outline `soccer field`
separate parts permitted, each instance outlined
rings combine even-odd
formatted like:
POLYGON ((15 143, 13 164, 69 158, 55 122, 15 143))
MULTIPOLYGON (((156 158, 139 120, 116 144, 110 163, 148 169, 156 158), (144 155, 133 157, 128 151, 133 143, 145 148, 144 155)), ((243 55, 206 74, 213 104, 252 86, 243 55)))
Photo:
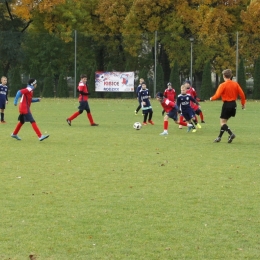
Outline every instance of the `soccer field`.
POLYGON ((4 114, 7 124, 0 124, 1 150, 0 198, 1 196, 0 259, 19 260, 30 259, 29 254, 37 260, 81 260, 128 259, 132 260, 205 259, 260 259, 260 197, 259 120, 260 102, 249 101, 246 105, 246 109, 242 110, 239 101, 236 118, 231 118, 228 124, 237 136, 231 144, 227 143, 228 136, 226 132, 220 143, 213 143, 219 132, 219 118, 222 102, 218 101, 201 103, 206 123, 194 133, 179 129, 173 121, 169 121, 169 133, 167 137, 159 136, 163 129, 162 109, 157 100, 152 100, 154 125, 143 126, 139 132, 132 127, 134 122, 142 122, 142 114, 134 116, 134 111, 138 104, 136 100, 127 100, 89 99, 92 116, 99 127, 91 127, 85 113, 72 121, 72 126, 68 126, 66 118, 77 111, 78 103, 77 99, 44 99, 40 102, 31 104, 32 113, 43 134, 50 134, 49 138, 40 143, 29 122, 25 123, 18 135, 23 139, 19 141, 9 137, 17 124, 18 110, 11 97, 4 114))

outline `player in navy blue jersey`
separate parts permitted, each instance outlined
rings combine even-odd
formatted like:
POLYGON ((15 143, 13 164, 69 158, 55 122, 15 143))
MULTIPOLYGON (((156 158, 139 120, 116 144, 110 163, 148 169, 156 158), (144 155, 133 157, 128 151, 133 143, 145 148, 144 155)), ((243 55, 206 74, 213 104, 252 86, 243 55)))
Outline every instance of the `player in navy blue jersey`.
POLYGON ((150 101, 151 96, 149 95, 149 91, 146 87, 146 83, 144 82, 142 82, 142 87, 138 94, 138 98, 141 105, 142 106, 142 110, 144 118, 143 121, 143 125, 147 125, 147 117, 148 119, 148 123, 154 125, 153 121, 152 120, 153 112, 152 107, 150 101))
POLYGON ((139 104, 135 111, 135 114, 136 116, 141 108, 141 103, 140 105, 138 94, 142 87, 142 83, 144 82, 144 79, 142 78, 139 79, 139 84, 136 90, 137 99, 139 104))
POLYGON ((3 124, 7 122, 4 119, 4 112, 6 105, 7 103, 8 105, 8 87, 6 86, 7 82, 7 78, 4 76, 1 77, 0 92, 0 105, 1 119, 1 123, 3 124))
POLYGON ((198 124, 197 119, 196 119, 194 110, 191 108, 190 101, 191 101, 199 105, 199 103, 193 97, 188 94, 186 94, 186 87, 187 86, 183 85, 181 87, 181 94, 178 95, 177 101, 177 105, 179 109, 179 110, 187 122, 191 123, 194 126, 192 127, 187 127, 189 132, 193 127, 193 130, 192 132, 196 132, 196 127, 199 128, 201 128, 200 124, 198 124))

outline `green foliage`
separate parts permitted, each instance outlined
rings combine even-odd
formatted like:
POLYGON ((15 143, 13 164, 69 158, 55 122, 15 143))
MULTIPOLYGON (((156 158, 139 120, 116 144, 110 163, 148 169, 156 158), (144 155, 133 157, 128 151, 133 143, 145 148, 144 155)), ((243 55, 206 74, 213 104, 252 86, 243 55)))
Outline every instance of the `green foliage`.
POLYGON ((11 96, 15 96, 18 90, 22 89, 24 87, 22 86, 21 73, 20 69, 17 65, 17 67, 13 67, 11 71, 10 72, 10 82, 9 86, 10 90, 9 95, 11 96))
POLYGON ((253 92, 253 96, 252 94, 253 99, 260 99, 260 57, 255 61, 254 68, 254 79, 253 92))
POLYGON ((202 84, 200 90, 200 97, 202 100, 206 100, 209 99, 212 94, 213 90, 212 86, 211 73, 211 66, 210 62, 206 62, 205 66, 204 67, 202 78, 202 84))
POLYGON ((165 88, 164 79, 164 74, 162 66, 159 64, 157 64, 156 75, 156 92, 161 91, 159 92, 164 92, 165 88))
POLYGON ((180 88, 181 84, 180 81, 180 77, 178 63, 176 60, 174 63, 173 69, 172 67, 170 75, 170 80, 169 80, 172 84, 172 86, 175 90, 178 95, 180 92, 180 88))
POLYGON ((243 57, 240 61, 238 69, 237 81, 243 90, 245 94, 247 93, 246 80, 245 69, 243 57))
POLYGON ((69 97, 69 95, 68 84, 67 79, 64 73, 62 74, 60 74, 58 82, 58 84, 56 92, 56 97, 62 98, 63 97, 69 97))
POLYGON ((50 67, 49 70, 49 74, 46 75, 48 76, 45 76, 43 83, 43 87, 42 96, 47 98, 48 97, 54 97, 54 80, 52 75, 51 72, 50 67))

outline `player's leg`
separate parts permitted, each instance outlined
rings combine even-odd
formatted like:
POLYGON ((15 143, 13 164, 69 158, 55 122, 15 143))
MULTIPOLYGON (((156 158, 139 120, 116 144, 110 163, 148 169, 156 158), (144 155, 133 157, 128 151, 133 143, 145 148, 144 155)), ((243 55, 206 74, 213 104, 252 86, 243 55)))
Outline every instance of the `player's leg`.
POLYGON ((169 117, 167 113, 164 117, 164 121, 163 126, 164 130, 161 134, 160 132, 160 135, 168 135, 168 121, 169 117))
POLYGON ((137 115, 137 114, 141 108, 141 104, 139 102, 139 104, 135 111, 135 115, 137 115))
POLYGON ((154 125, 154 122, 152 121, 153 111, 152 109, 149 109, 148 116, 148 122, 153 125, 154 125))
POLYGON ((85 105, 84 109, 86 110, 88 119, 90 123, 91 126, 97 126, 100 124, 96 124, 93 119, 90 109, 88 102, 85 102, 84 106, 85 105))
POLYGON ((147 125, 148 111, 147 110, 143 110, 143 125, 147 125))
POLYGON ((0 104, 1 110, 0 108, 1 118, 1 123, 4 123, 2 124, 6 123, 4 119, 4 116, 5 104, 0 104))
POLYGON ((18 135, 19 132, 21 128, 25 121, 23 113, 22 115, 21 113, 18 117, 18 122, 12 134, 11 133, 11 137, 12 137, 18 140, 22 140, 21 139, 18 135))

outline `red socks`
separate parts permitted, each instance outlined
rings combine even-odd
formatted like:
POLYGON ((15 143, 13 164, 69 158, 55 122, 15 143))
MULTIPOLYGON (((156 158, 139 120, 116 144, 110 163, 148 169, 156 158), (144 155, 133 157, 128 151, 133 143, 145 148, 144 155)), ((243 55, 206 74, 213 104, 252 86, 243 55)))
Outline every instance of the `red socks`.
POLYGON ((40 138, 42 134, 41 133, 36 123, 37 122, 35 122, 31 123, 31 124, 35 132, 39 138, 40 138))
POLYGON ((164 121, 164 130, 168 130, 168 121, 164 121))
POLYGON ((94 121, 92 117, 91 113, 87 113, 87 116, 91 125, 94 124, 94 121))
POLYGON ((22 126, 21 122, 18 122, 16 127, 13 133, 15 135, 17 135, 20 130, 22 126))
POLYGON ((74 119, 80 114, 78 110, 77 112, 76 112, 71 116, 68 118, 71 122, 73 119, 74 119))

